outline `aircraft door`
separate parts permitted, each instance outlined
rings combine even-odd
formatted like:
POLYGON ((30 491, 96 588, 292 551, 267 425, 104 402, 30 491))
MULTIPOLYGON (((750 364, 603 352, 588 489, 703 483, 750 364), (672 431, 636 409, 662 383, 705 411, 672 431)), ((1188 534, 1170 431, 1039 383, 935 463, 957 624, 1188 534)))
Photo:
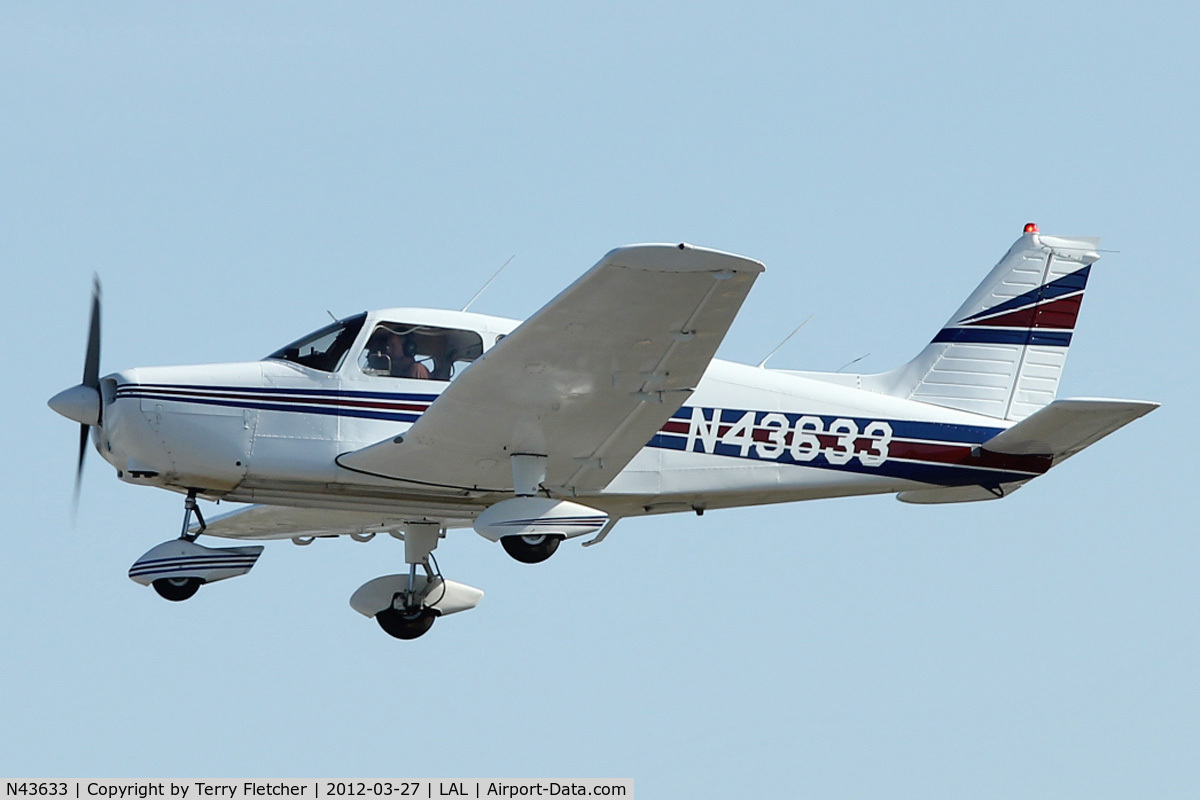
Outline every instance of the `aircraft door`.
POLYGON ((306 374, 284 365, 268 361, 264 363, 264 396, 260 402, 253 434, 252 451, 248 480, 255 483, 265 479, 275 483, 319 481, 331 481, 337 470, 335 463, 339 406, 340 380, 333 374, 311 372, 306 374))

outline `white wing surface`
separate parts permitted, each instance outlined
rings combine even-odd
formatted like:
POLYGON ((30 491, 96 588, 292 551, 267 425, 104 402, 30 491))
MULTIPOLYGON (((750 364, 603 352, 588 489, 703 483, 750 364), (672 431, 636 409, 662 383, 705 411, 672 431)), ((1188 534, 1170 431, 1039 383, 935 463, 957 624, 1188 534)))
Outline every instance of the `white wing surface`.
POLYGON ((684 245, 637 245, 613 251, 458 376, 405 435, 339 457, 338 463, 345 468, 414 483, 505 492, 512 488, 511 454, 547 456, 546 488, 565 494, 594 491, 605 487, 691 395, 764 265, 741 256, 684 245))
MULTIPOLYGON (((368 512, 310 508, 253 505, 218 516, 208 521, 204 534, 233 539, 259 540, 372 533, 387 530, 400 530, 406 517, 368 512)), ((198 526, 192 525, 192 531, 197 530, 198 526)))

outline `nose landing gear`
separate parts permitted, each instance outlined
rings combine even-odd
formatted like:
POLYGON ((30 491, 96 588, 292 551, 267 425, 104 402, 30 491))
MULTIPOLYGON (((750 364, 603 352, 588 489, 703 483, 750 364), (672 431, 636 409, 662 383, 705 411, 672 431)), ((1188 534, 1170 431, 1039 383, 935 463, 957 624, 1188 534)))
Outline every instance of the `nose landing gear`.
POLYGON ((195 544, 195 540, 207 527, 196 503, 196 493, 193 489, 187 496, 182 530, 179 538, 162 543, 143 554, 130 568, 129 577, 139 584, 152 586, 159 595, 169 601, 180 602, 193 597, 202 585, 246 574, 254 565, 264 548, 260 546, 221 548, 210 548, 195 544), (193 512, 199 521, 199 528, 193 532, 189 530, 193 512))
POLYGON ((164 599, 175 602, 180 602, 188 599, 195 595, 204 581, 195 577, 172 577, 170 578, 160 578, 152 581, 153 588, 164 599))

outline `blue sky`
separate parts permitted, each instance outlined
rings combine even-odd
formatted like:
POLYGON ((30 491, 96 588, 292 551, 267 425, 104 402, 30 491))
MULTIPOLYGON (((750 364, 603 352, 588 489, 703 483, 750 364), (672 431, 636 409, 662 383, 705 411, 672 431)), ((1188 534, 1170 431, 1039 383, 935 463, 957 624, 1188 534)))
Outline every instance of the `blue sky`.
POLYGON ((827 797, 1193 797, 1200 782, 1200 583, 1193 491, 1197 180, 1199 22, 1190 6, 1117 3, 961 5, 635 4, 424 5, 9 3, 0 8, 0 246, 7 358, 2 565, 0 778, 635 778, 640 797, 816 796, 827 797), (1157 399, 1164 407, 1001 502, 924 509, 883 496, 623 522, 601 547, 564 546, 551 562, 530 569, 466 530, 437 551, 445 573, 488 592, 478 609, 442 623, 420 642, 395 643, 347 606, 353 589, 403 561, 398 541, 272 543, 252 574, 171 605, 124 577, 135 557, 179 530, 180 498, 120 483, 92 452, 76 526, 69 517, 76 428, 45 408, 46 398, 79 380, 92 271, 105 281, 103 368, 254 359, 341 314, 394 304, 460 308, 506 258, 516 259, 472 310, 525 317, 615 245, 682 240, 750 255, 767 265, 720 355, 755 364, 810 313, 814 319, 771 360, 778 367, 834 369, 863 354, 862 371, 883 371, 912 357, 1031 220, 1048 233, 1104 237, 1059 395, 1157 399))

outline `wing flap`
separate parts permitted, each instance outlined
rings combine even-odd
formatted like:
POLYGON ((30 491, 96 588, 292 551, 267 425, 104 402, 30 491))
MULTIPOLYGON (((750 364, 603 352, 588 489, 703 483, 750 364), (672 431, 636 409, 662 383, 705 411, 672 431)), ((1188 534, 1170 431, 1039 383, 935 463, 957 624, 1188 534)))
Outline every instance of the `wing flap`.
POLYGON ((508 491, 513 487, 509 456, 519 454, 547 455, 546 486, 566 495, 602 489, 654 435, 696 387, 763 266, 737 255, 683 245, 640 245, 616 249, 470 366, 440 396, 406 434, 339 457, 338 463, 346 468, 405 481, 480 490, 508 491))

